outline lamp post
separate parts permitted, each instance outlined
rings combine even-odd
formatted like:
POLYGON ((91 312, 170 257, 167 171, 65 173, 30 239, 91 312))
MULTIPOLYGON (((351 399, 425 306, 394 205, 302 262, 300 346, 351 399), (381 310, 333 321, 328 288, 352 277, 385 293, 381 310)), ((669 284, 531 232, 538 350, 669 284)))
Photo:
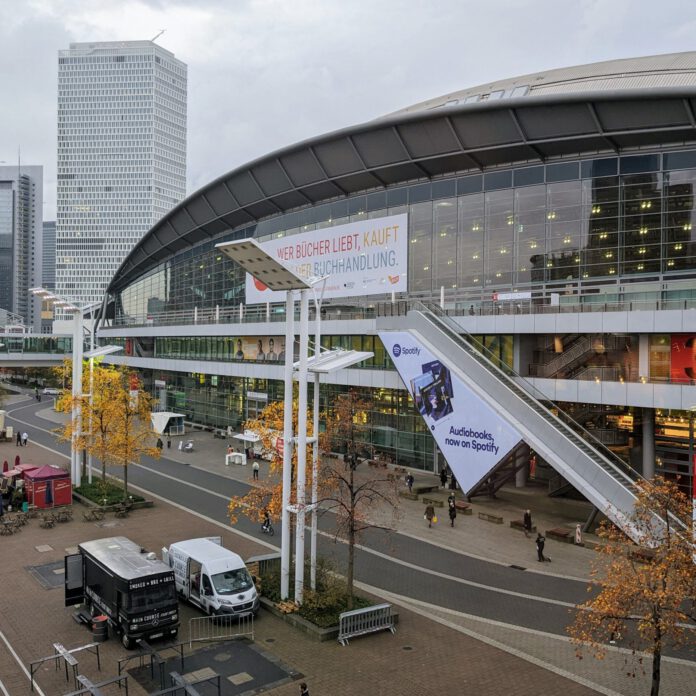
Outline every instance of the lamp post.
MULTIPOLYGON (((281 598, 286 600, 289 595, 290 563, 290 503, 292 480, 291 476, 293 435, 292 422, 292 379, 294 344, 294 291, 299 290, 301 303, 307 306, 306 293, 311 288, 311 284, 265 251, 254 239, 244 239, 215 245, 219 249, 257 280, 273 291, 286 291, 286 330, 284 384, 283 465, 282 489, 281 536, 281 598)), ((305 433, 301 431, 298 423, 298 461, 303 446, 306 454, 306 418, 305 414, 305 433)), ((309 322, 306 310, 303 317, 301 311, 301 321, 309 322)), ((308 327, 304 326, 304 336, 308 335, 308 327)), ((297 565, 303 565, 302 559, 298 559, 297 565)), ((301 382, 300 394, 304 387, 301 382)), ((300 331, 302 336, 303 330, 302 325, 300 331)), ((307 346, 305 341, 305 354, 307 346)))
MULTIPOLYGON (((73 315, 72 358, 72 407, 71 418, 73 425, 71 441, 71 482, 76 487, 81 486, 82 469, 80 459, 80 449, 78 445, 78 440, 81 434, 81 423, 82 411, 79 400, 82 395, 82 364, 84 349, 83 343, 84 323, 84 317, 88 314, 92 315, 102 303, 92 303, 81 307, 76 303, 43 288, 37 287, 30 289, 31 293, 73 315)), ((121 349, 120 347, 110 346, 87 352, 86 356, 91 358, 121 349), (107 348, 114 349, 103 352, 107 348)), ((93 324, 92 329, 92 337, 96 329, 93 324)), ((90 400, 91 398, 91 383, 90 385, 90 400)))

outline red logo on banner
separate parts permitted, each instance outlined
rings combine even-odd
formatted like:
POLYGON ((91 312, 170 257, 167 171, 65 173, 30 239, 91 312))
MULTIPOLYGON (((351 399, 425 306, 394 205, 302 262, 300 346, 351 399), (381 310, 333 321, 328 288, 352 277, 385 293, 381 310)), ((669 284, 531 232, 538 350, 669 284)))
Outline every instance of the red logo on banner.
POLYGON ((284 438, 278 437, 276 440, 276 449, 278 453, 278 455, 282 457, 284 454, 284 438))
POLYGON ((696 336, 692 334, 675 334, 671 336, 671 381, 675 383, 689 383, 696 379, 696 336))
POLYGON ((256 278, 254 276, 253 281, 255 286, 257 290, 262 291, 268 290, 268 286, 256 278))

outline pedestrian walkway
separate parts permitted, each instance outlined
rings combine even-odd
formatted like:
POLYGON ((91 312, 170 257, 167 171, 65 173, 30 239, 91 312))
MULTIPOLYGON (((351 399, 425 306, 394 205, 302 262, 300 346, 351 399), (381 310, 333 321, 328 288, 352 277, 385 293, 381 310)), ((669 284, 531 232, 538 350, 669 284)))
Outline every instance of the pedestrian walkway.
MULTIPOLYGON (((373 693, 385 696, 431 696, 435 693, 459 693, 463 685, 481 696, 523 696, 562 693, 566 696, 592 696, 594 690, 480 641, 471 636, 403 608, 396 636, 386 633, 354 640, 347 649, 334 642, 319 643, 275 617, 263 612, 255 625, 257 646, 300 673, 313 693, 352 696, 357 693, 373 693)), ((71 619, 72 610, 63 606, 63 589, 45 590, 26 569, 31 566, 57 563, 81 541, 121 534, 154 551, 178 539, 222 534, 225 545, 246 557, 268 551, 262 544, 236 534, 232 528, 215 524, 160 501, 154 508, 133 512, 128 518, 97 523, 82 522, 78 507, 73 521, 45 530, 33 521, 18 534, 1 539, 3 562, 0 566, 0 614, 3 618, 1 630, 23 664, 53 652, 52 644, 58 641, 71 648, 91 641, 91 633, 71 619)), ((29 696, 28 681, 0 638, 0 677, 12 696, 29 696)), ((98 673, 91 655, 80 659, 81 671, 94 681, 116 673, 116 661, 127 653, 113 638, 102 647, 102 672, 98 673)), ((67 692, 63 672, 47 665, 38 675, 38 684, 46 696, 67 692)), ((37 464, 53 463, 56 456, 36 445, 31 452, 37 464)), ((277 696, 295 696, 299 688, 295 683, 282 685, 267 693, 277 696)), ((182 639, 189 618, 200 615, 194 608, 181 605, 182 639)), ((145 692, 133 681, 129 681, 129 694, 143 696, 145 692)))
MULTIPOLYGON (((414 472, 416 490, 421 483, 439 487, 437 492, 425 495, 443 501, 443 508, 436 508, 438 523, 429 529, 423 518, 425 504, 400 497, 401 512, 397 532, 471 556, 507 565, 523 566, 533 572, 583 579, 589 579, 589 564, 594 554, 593 550, 547 539, 545 553, 552 561, 537 568, 534 534, 527 539, 522 531, 509 528, 510 520, 521 520, 525 509, 531 509, 533 522, 541 532, 560 527, 571 529, 586 520, 592 508, 588 503, 568 499, 550 498, 543 487, 532 485, 519 489, 510 484, 502 488, 494 500, 485 497, 477 498, 471 503, 473 515, 458 514, 453 529, 449 525, 446 503, 450 491, 441 488, 439 477, 423 472, 414 472), (478 512, 501 516, 504 521, 501 526, 479 519, 478 512)), ((245 466, 225 464, 225 454, 230 443, 238 452, 243 448, 240 441, 214 438, 211 432, 194 429, 181 436, 171 438, 171 447, 162 450, 162 457, 254 486, 251 462, 245 466), (179 442, 185 443, 193 440, 194 452, 185 452, 178 449, 179 442)), ((36 414, 55 424, 64 424, 68 415, 54 412, 51 407, 41 410, 36 414)), ((370 468, 367 464, 361 464, 355 472, 358 481, 383 470, 370 468)), ((390 516, 383 510, 375 512, 375 521, 387 525, 391 524, 390 516)), ((269 474, 269 463, 258 459, 260 466, 259 479, 265 481, 269 474)), ((407 491, 404 473, 397 473, 399 490, 407 491)), ((457 491, 458 498, 463 499, 461 491, 457 491)), ((591 534, 587 539, 596 540, 591 534)))

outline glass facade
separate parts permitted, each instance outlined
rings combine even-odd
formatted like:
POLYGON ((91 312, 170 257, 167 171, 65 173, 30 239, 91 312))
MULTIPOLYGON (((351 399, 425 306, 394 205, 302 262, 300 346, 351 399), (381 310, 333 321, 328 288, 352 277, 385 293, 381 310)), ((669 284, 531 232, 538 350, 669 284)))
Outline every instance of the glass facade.
POLYGON ((244 277, 238 267, 214 249, 215 242, 252 235, 262 240, 364 219, 406 212, 409 217, 409 296, 435 299, 443 286, 451 298, 470 298, 497 290, 540 288, 639 277, 654 279, 691 270, 696 259, 696 238, 692 229, 696 211, 696 153, 682 152, 597 159, 499 171, 390 189, 282 214, 247 227, 222 233, 215 239, 180 252, 117 294, 117 323, 138 323, 163 313, 233 307, 244 301, 244 277))

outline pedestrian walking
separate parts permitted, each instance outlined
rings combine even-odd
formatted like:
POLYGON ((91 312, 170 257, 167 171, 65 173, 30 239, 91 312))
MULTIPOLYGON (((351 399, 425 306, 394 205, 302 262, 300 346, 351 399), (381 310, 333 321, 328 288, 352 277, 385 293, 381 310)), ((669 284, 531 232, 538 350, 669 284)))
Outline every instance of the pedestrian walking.
POLYGON ((158 437, 156 444, 157 449, 161 452, 163 448, 163 443, 162 439, 158 437))
POLYGON ((457 514, 456 509, 456 505, 455 501, 453 501, 449 503, 449 510, 450 526, 454 528, 454 521, 456 518, 457 514))
POLYGON ((536 539, 536 546, 538 557, 538 562, 550 561, 550 558, 544 556, 545 537, 539 532, 536 539))
POLYGON ((260 467, 259 462, 255 460, 253 463, 252 468, 253 480, 258 480, 259 478, 259 471, 260 467))
POLYGON ((458 490, 457 489, 457 482, 454 473, 452 472, 450 479, 450 489, 454 491, 458 490))
POLYGON ((171 440, 169 436, 167 436, 167 449, 171 449, 171 440))
POLYGON ((22 444, 22 438, 21 433, 18 429, 16 437, 16 446, 21 446, 22 444))
POLYGON ((26 447, 28 443, 28 435, 26 431, 22 433, 22 446, 24 446, 26 447))
POLYGON ((300 696, 309 696, 309 692, 307 684, 303 681, 300 685, 300 696))
POLYGON ((428 520, 428 528, 432 527, 433 522, 436 522, 436 519, 434 507, 432 504, 428 504, 425 510, 424 519, 428 520))
POLYGON ((442 487, 445 488, 447 487, 448 476, 446 467, 443 467, 440 472, 440 479, 442 487))
POLYGON ((530 510, 526 509, 523 516, 523 524, 525 536, 528 538, 529 534, 532 530, 532 519, 530 510))
POLYGON ((414 478, 412 474, 408 473, 405 478, 409 493, 412 493, 412 489, 414 482, 414 478))
POLYGON ((456 497, 454 492, 451 492, 447 499, 448 506, 456 503, 456 497))

